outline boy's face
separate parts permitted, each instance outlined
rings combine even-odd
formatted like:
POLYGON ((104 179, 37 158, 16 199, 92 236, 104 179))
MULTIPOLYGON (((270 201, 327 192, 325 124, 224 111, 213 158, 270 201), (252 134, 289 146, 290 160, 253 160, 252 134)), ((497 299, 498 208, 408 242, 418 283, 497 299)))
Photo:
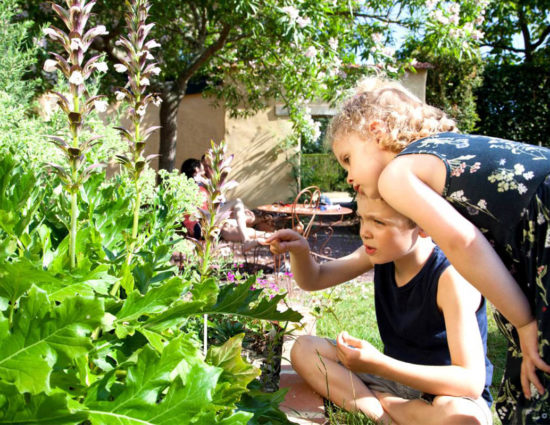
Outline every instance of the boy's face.
POLYGON ((341 166, 347 171, 347 182, 352 185, 356 191, 362 190, 369 198, 379 198, 378 187, 378 180, 382 171, 391 159, 391 153, 381 148, 374 137, 363 136, 356 133, 342 135, 334 140, 332 147, 333 152, 341 166))
POLYGON ((389 206, 382 199, 370 199, 363 195, 359 195, 357 199, 358 208, 357 213, 360 219, 360 235, 366 252, 373 264, 382 264, 394 261, 411 252, 419 236, 419 228, 416 226, 412 226, 411 222, 405 217, 399 214, 389 206))

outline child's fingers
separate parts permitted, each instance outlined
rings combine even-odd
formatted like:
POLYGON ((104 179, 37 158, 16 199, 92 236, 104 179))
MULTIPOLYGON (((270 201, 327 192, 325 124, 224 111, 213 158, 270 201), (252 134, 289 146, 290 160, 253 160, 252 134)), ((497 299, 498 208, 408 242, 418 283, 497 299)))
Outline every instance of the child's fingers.
POLYGON ((549 365, 539 356, 535 357, 533 357, 532 360, 536 368, 537 368, 549 374, 550 374, 550 365, 549 365))
POLYGON ((362 346, 362 340, 361 340, 350 335, 346 332, 345 331, 341 333, 340 332, 342 346, 343 345, 345 345, 351 347, 357 348, 361 348, 362 346))
POLYGON ((286 241, 294 240, 299 239, 300 235, 294 231, 290 229, 280 229, 267 238, 265 242, 270 243, 275 240, 286 241))

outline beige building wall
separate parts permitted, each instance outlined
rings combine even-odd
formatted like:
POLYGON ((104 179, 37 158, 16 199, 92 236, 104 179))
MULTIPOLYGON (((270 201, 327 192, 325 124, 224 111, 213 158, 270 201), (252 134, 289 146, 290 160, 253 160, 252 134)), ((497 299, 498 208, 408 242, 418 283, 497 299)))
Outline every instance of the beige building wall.
MULTIPOLYGON (((226 140, 229 153, 234 154, 230 178, 235 180, 240 184, 229 193, 229 197, 240 197, 250 209, 259 205, 288 200, 296 193, 296 185, 292 175, 292 166, 287 162, 292 153, 281 149, 281 141, 292 132, 291 125, 283 107, 275 104, 251 117, 245 118, 231 118, 223 107, 214 107, 209 99, 203 98, 201 94, 186 95, 178 111, 178 142, 175 166, 179 169, 183 161, 189 157, 200 158, 210 147, 211 140, 218 144, 221 140, 226 140)), ((422 100, 425 96, 426 69, 420 69, 415 73, 407 73, 402 82, 422 100)), ((159 130, 151 136, 147 146, 147 154, 156 154, 159 150, 159 130)), ((151 105, 146 116, 146 125, 159 125, 158 109, 151 105)), ((330 114, 335 112, 325 105, 313 105, 311 113, 330 114)), ((153 166, 158 167, 158 161, 153 161, 153 166)))
MULTIPOLYGON (((280 142, 291 132, 291 125, 288 118, 275 116, 275 105, 249 118, 230 118, 229 113, 222 107, 217 108, 212 105, 211 101, 199 94, 185 95, 178 112, 178 141, 175 166, 179 169, 184 160, 191 157, 199 159, 211 146, 211 139, 217 144, 224 139, 227 143, 228 152, 234 155, 230 177, 240 184, 227 195, 232 198, 240 197, 249 208, 279 200, 287 200, 295 191, 291 165, 286 162, 290 152, 281 151, 280 142)), ((157 154, 159 150, 160 131, 156 131, 147 142, 147 154, 157 154)), ((145 121, 146 125, 159 125, 159 108, 150 105, 145 121)), ((158 159, 151 162, 154 167, 158 169, 158 159)))
POLYGON ((227 116, 225 138, 229 151, 235 155, 231 177, 240 183, 229 195, 241 198, 246 205, 251 208, 264 204, 272 203, 278 201, 285 201, 296 193, 296 186, 292 174, 292 168, 288 160, 294 152, 281 150, 281 143, 284 138, 291 133, 291 124, 288 118, 276 117, 274 104, 267 109, 245 119, 234 119, 227 116))

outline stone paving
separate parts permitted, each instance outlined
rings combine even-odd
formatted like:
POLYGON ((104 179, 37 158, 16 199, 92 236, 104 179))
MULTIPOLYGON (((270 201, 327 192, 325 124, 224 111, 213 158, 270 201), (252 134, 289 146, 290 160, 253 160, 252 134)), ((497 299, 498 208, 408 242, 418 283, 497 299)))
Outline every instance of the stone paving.
POLYGON ((302 328, 293 332, 292 335, 285 335, 283 345, 279 388, 289 388, 284 401, 281 405, 281 410, 285 412, 290 421, 294 422, 301 425, 318 424, 326 424, 328 422, 325 416, 324 406, 322 397, 311 389, 307 383, 296 373, 289 362, 290 354, 290 350, 297 336, 301 334, 315 335, 315 319, 309 314, 308 309, 302 306, 289 304, 292 308, 298 311, 304 316, 302 328))

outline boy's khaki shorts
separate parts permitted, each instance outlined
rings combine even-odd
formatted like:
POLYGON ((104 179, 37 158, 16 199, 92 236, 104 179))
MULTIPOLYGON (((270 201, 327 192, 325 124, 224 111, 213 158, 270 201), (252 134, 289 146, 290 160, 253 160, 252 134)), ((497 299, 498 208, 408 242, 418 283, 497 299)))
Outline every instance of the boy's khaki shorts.
MULTIPOLYGON (((401 398, 411 400, 420 399, 431 405, 434 396, 425 393, 400 383, 393 381, 374 375, 366 373, 355 373, 368 387, 370 389, 375 391, 389 393, 401 398)), ((486 401, 481 397, 474 399, 467 397, 460 397, 471 402, 478 407, 482 414, 481 418, 484 418, 484 425, 493 425, 492 415, 491 411, 486 401)), ((325 339, 333 345, 336 346, 336 340, 328 338, 325 339)))
MULTIPOLYGON (((365 373, 355 373, 368 387, 370 389, 375 391, 389 393, 401 398, 413 400, 416 399, 421 399, 430 405, 434 397, 421 392, 415 389, 394 381, 389 380, 378 376, 365 373)), ((460 397, 471 402, 478 407, 484 419, 484 424, 489 425, 493 425, 492 414, 486 401, 481 397, 474 399, 467 397, 460 397)))

